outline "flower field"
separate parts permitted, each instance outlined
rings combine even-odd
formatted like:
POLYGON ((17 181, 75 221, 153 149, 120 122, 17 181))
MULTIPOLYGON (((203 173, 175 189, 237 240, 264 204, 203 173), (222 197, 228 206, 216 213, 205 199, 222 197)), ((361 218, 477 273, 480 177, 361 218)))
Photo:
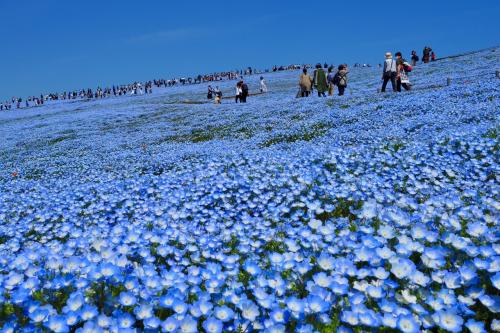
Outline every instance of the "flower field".
MULTIPOLYGON (((353 68, 346 97, 295 99, 299 71, 264 74, 271 93, 250 98, 247 105, 233 104, 231 99, 218 106, 204 102, 206 85, 181 86, 157 91, 148 96, 54 104, 35 109, 0 113, 0 330, 7 332, 468 332, 500 332, 500 213, 499 116, 500 80, 494 77, 500 58, 499 49, 418 66, 411 74, 414 91, 398 94, 378 94, 380 68, 353 68)), ((226 96, 232 95, 234 81, 219 84, 226 96)), ((250 90, 257 90, 258 77, 248 77, 250 90)))

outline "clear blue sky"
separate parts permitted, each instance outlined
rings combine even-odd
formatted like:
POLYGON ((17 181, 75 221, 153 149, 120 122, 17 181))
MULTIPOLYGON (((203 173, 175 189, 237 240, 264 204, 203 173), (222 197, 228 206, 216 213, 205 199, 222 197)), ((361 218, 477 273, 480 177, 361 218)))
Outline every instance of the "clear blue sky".
POLYGON ((427 43, 441 56, 500 44, 500 0, 463 1, 459 0, 375 1, 289 0, 210 1, 200 0, 179 1, 155 0, 80 0, 71 1, 49 0, 0 0, 0 99, 16 96, 20 96, 123 83, 139 80, 197 74, 244 67, 266 68, 276 64, 324 62, 381 62, 385 52, 401 50, 407 55, 413 48, 420 52, 427 43))

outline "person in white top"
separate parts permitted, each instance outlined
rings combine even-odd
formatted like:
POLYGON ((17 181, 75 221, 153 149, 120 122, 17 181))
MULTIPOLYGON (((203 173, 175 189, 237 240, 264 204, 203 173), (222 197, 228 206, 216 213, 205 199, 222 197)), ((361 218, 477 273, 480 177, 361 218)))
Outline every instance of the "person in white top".
POLYGON ((389 51, 385 56, 385 60, 383 68, 383 73, 382 77, 383 83, 382 87, 381 92, 385 92, 387 84, 390 79, 392 86, 394 92, 397 92, 396 82, 397 72, 397 64, 396 60, 393 59, 392 55, 389 51))
POLYGON ((268 91, 268 89, 264 79, 264 77, 260 77, 260 92, 263 93, 267 93, 268 91))
POLYGON ((238 103, 240 101, 242 93, 242 89, 241 82, 238 82, 236 86, 236 91, 235 102, 238 103))

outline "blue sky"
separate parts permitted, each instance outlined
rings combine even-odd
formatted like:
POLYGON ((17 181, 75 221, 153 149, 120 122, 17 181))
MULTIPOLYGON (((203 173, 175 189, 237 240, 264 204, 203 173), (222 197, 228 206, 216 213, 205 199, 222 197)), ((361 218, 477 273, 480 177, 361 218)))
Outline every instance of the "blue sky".
POLYGON ((439 56, 500 45, 499 0, 462 1, 458 0, 425 0, 398 2, 362 1, 352 0, 343 2, 327 0, 292 1, 272 0, 222 1, 107 0, 64 1, 54 0, 0 0, 0 99, 74 89, 109 85, 156 78, 165 78, 246 67, 265 68, 278 64, 323 62, 374 63, 382 62, 384 52, 400 50, 406 54, 415 49, 420 53, 424 45, 431 45, 439 56))

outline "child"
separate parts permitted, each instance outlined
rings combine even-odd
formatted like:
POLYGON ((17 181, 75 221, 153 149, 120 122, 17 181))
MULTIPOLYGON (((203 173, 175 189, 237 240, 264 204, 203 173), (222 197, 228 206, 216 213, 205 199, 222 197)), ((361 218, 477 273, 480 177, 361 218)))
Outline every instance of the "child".
POLYGON ((215 95, 215 104, 221 104, 222 97, 222 93, 219 88, 218 86, 217 86, 214 91, 215 95))

